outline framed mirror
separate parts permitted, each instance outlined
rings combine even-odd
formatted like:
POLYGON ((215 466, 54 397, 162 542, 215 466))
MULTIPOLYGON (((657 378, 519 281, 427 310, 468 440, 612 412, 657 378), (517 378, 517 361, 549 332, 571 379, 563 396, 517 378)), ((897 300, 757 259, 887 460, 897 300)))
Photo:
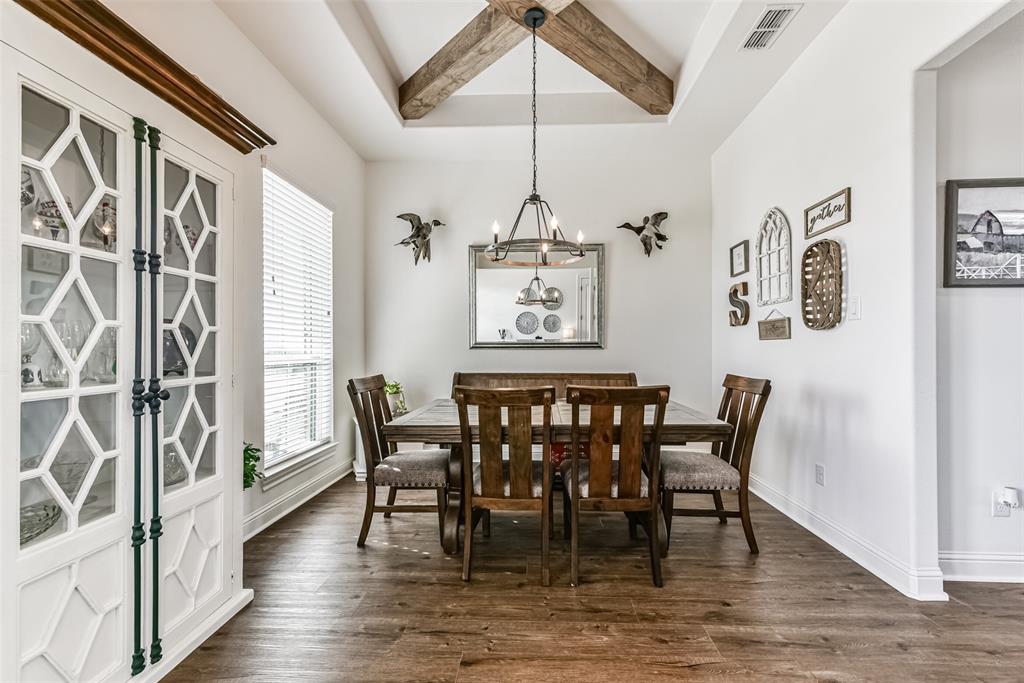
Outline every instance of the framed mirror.
POLYGON ((603 244, 586 244, 586 257, 570 265, 533 267, 511 266, 491 261, 485 253, 486 245, 469 245, 469 266, 470 348, 604 348, 604 300, 605 256, 603 244))

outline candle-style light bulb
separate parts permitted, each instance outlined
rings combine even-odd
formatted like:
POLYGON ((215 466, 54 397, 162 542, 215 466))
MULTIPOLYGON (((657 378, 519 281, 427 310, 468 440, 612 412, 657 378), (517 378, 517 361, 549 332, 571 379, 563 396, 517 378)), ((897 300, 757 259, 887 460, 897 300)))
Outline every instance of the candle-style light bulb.
POLYGON ((493 243, 497 244, 500 231, 500 227, 497 221, 494 221, 492 226, 493 238, 493 243))
POLYGON ((577 234, 577 240, 578 244, 582 244, 584 239, 584 237, 582 232, 580 229, 577 234))
POLYGON ((546 242, 542 242, 541 249, 542 247, 542 252, 546 255, 548 251, 548 243, 546 242))
POLYGON ((559 222, 553 214, 550 220, 551 235, 553 239, 558 239, 559 222))

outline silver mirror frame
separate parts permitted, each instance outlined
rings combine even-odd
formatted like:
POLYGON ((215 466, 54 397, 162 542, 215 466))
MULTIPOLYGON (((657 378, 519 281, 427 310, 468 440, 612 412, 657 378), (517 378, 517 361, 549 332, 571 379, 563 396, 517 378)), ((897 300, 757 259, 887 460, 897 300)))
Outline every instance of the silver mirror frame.
POLYGON ((476 297, 477 290, 476 273, 476 259, 478 254, 483 254, 488 245, 469 245, 468 269, 469 273, 469 349, 603 349, 605 342, 605 322, 604 318, 605 296, 605 245, 601 243, 585 243, 584 248, 587 253, 593 253, 597 255, 598 286, 596 308, 597 341, 578 341, 553 342, 547 341, 525 343, 477 342, 476 297))

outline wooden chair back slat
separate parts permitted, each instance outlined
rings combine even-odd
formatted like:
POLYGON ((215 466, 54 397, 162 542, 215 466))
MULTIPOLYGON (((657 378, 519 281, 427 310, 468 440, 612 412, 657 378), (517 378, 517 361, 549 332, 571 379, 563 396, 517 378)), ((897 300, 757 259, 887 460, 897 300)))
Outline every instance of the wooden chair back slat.
POLYGON ((610 497, 611 493, 614 432, 614 405, 591 405, 589 420, 589 446, 590 450, 589 473, 590 497, 610 497))
POLYGON ((749 378, 733 375, 727 375, 723 383, 723 396, 718 417, 734 426, 730 439, 713 447, 713 452, 734 467, 739 469, 744 480, 748 474, 753 447, 765 405, 771 391, 771 381, 764 379, 749 378))
POLYGON ((385 379, 383 375, 348 380, 347 389, 354 411, 367 460, 368 481, 372 482, 372 472, 375 466, 392 453, 392 448, 384 436, 382 430, 383 425, 391 421, 392 416, 384 389, 385 379))
POLYGON ((625 387, 637 386, 637 379, 635 373, 565 372, 455 372, 453 379, 453 395, 455 386, 464 386, 476 388, 533 388, 554 387, 556 400, 565 397, 568 384, 594 386, 625 387))
POLYGON ((619 497, 634 498, 641 496, 641 479, 640 474, 642 470, 644 447, 644 437, 643 433, 645 412, 644 406, 634 405, 627 405, 622 407, 620 420, 621 428, 619 451, 620 468, 619 473, 619 497))
POLYGON ((503 495, 504 477, 502 465, 502 423, 500 407, 492 406, 478 406, 479 442, 481 470, 481 484, 482 494, 488 496, 499 497, 503 495))
POLYGON ((507 409, 508 413, 509 472, 510 484, 510 495, 514 498, 526 498, 531 496, 533 471, 532 464, 532 409, 528 406, 512 406, 507 409))
MULTIPOLYGON (((567 387, 567 399, 572 407, 572 446, 570 454, 574 476, 579 467, 580 444, 583 439, 580 412, 580 406, 589 406, 588 435, 590 454, 588 466, 589 474, 588 498, 639 498, 641 491, 641 474, 646 469, 651 480, 647 496, 656 500, 660 462, 660 445, 670 387, 664 386, 620 388, 571 386, 567 387), (613 472, 613 448, 619 446, 618 476, 619 484, 617 492, 612 490, 613 472), (654 419, 650 435, 645 435, 645 415, 647 406, 654 406, 654 419), (615 421, 616 409, 619 414, 618 425, 615 421), (649 457, 645 463, 645 451, 649 457)), ((573 487, 577 482, 569 482, 573 487)))
MULTIPOLYGON (((533 498, 533 459, 534 407, 540 407, 543 461, 547 463, 550 457, 551 407, 556 400, 553 387, 526 389, 482 389, 456 385, 453 393, 459 409, 464 470, 470 478, 473 471, 473 444, 479 444, 481 487, 480 496, 488 498, 533 498), (507 475, 504 467, 502 447, 507 442, 509 457, 507 475), (476 407, 476 425, 471 422, 470 407, 476 407), (508 421, 503 425, 503 411, 508 421), (507 483, 509 490, 507 496, 504 489, 507 483)), ((545 476, 548 486, 550 486, 549 476, 545 476)), ((471 498, 473 493, 467 493, 467 498, 471 498)))

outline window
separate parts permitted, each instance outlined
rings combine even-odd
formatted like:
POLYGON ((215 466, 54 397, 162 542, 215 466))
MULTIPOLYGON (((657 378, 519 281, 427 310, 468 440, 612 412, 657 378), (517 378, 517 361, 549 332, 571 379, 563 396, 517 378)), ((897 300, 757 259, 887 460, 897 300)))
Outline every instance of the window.
POLYGON ((766 305, 787 302, 792 299, 791 248, 790 226, 784 214, 777 208, 772 208, 764 217, 758 234, 757 247, 758 305, 766 305))
POLYGON ((277 464, 333 439, 332 238, 332 212, 265 168, 263 174, 263 219, 264 271, 263 276, 265 456, 264 467, 277 464))

